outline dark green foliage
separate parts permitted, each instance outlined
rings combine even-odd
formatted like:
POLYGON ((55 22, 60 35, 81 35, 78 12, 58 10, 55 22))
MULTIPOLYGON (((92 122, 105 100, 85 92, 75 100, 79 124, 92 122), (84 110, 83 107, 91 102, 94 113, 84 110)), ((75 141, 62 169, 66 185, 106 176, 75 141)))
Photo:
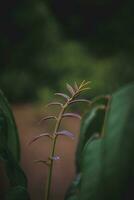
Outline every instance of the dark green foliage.
MULTIPOLYGON (((108 111, 106 115, 104 124, 103 125, 103 136, 96 140, 91 141, 90 137, 84 146, 81 157, 81 179, 78 187, 74 187, 73 195, 79 200, 108 200, 125 200, 134 198, 133 192, 134 176, 134 133, 134 85, 131 85, 123 89, 113 95, 108 107, 108 111)), ((71 199, 70 195, 67 199, 71 199)))
POLYGON ((15 160, 18 161, 19 161, 20 157, 20 148, 18 132, 14 118, 13 114, 7 100, 1 90, 0 93, 0 149, 8 147, 8 148, 11 152, 13 155, 15 160))
POLYGON ((84 0, 83 1, 77 0, 65 0, 63 3, 59 0, 56 1, 52 0, 48 1, 53 10, 54 13, 62 24, 65 31, 65 34, 69 37, 77 39, 85 42, 85 43, 94 55, 102 55, 106 56, 112 53, 124 51, 126 53, 133 51, 133 44, 132 42, 134 38, 134 27, 133 29, 134 21, 133 9, 134 7, 134 1, 130 0, 122 2, 121 0, 106 1, 102 0, 94 0, 90 1, 84 0))
POLYGON ((0 92, 0 159, 3 164, 4 168, 4 169, 8 178, 10 190, 5 193, 5 191, 0 191, 2 196, 7 200, 19 200, 17 199, 28 200, 29 198, 27 192, 27 180, 25 175, 22 169, 21 169, 19 161, 20 161, 20 148, 18 132, 16 126, 15 120, 14 119, 13 114, 7 100, 3 94, 4 93, 0 92))
POLYGON ((50 48, 53 52, 60 36, 60 34, 57 38, 57 24, 50 12, 44 1, 40 0, 26 1, 15 1, 11 3, 10 0, 5 1, 0 4, 2 9, 0 23, 1 27, 0 40, 0 51, 1 49, 0 62, 1 67, 0 70, 0 84, 2 89, 10 101, 15 102, 21 102, 35 100, 37 97, 37 90, 45 85, 46 83, 50 85, 54 82, 52 77, 50 81, 49 74, 55 78, 56 78, 56 74, 47 64, 47 59, 50 48))
POLYGON ((6 123, 6 121, 7 123, 6 118, 3 111, 0 109, 0 115, 1 113, 0 118, 0 152, 4 149, 7 143, 7 134, 6 123))
POLYGON ((24 187, 27 187, 27 180, 24 173, 21 168, 19 163, 15 160, 13 155, 12 155, 11 151, 9 151, 6 145, 6 149, 2 151, 0 155, 1 155, 2 159, 4 162, 5 167, 7 175, 9 179, 9 182, 12 187, 15 186, 20 185, 24 187))
POLYGON ((27 192, 25 188, 21 186, 17 186, 15 187, 14 187, 8 191, 7 192, 5 199, 6 200, 29 200, 29 197, 27 192))
POLYGON ((134 39, 134 13, 133 15, 134 2, 130 0, 122 2, 121 0, 94 0, 90 1, 84 0, 83 1, 77 0, 48 0, 23 0, 11 2, 10 0, 6 0, 1 3, 2 9, 0 23, 1 27, 0 38, 0 48, 1 52, 0 57, 0 86, 10 101, 14 103, 34 101, 38 98, 43 99, 44 95, 49 91, 47 96, 54 92, 52 90, 62 89, 63 82, 67 80, 71 81, 76 80, 80 81, 84 78, 94 80, 95 87, 93 96, 97 94, 112 92, 116 90, 131 81, 134 81, 134 62, 133 55, 134 47, 133 43, 134 39))

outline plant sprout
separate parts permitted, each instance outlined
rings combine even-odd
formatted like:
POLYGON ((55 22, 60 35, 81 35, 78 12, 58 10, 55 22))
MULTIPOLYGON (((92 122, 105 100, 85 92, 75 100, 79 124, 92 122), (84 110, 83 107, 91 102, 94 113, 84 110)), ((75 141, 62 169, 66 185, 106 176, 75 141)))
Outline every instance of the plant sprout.
POLYGON ((69 85, 71 84, 66 84, 67 90, 68 90, 70 94, 69 96, 65 94, 61 93, 55 93, 56 96, 58 96, 62 97, 65 101, 64 103, 57 102, 53 102, 48 104, 47 107, 52 106, 58 106, 61 108, 57 116, 52 115, 42 118, 40 122, 48 120, 53 119, 56 121, 53 133, 43 133, 38 136, 37 136, 29 143, 32 143, 45 136, 50 138, 52 142, 51 151, 50 156, 49 154, 48 160, 38 160, 35 162, 40 162, 46 164, 48 167, 48 178, 46 188, 45 196, 45 200, 49 200, 50 198, 50 194, 52 177, 53 165, 54 161, 60 159, 60 157, 55 155, 55 152, 56 142, 59 136, 65 136, 69 137, 73 139, 74 138, 74 134, 67 130, 59 130, 60 128, 61 122, 63 118, 73 117, 76 118, 81 119, 81 116, 78 114, 70 112, 66 112, 66 110, 69 106, 69 105, 81 102, 84 102, 90 104, 90 101, 85 99, 82 99, 78 98, 81 93, 85 91, 90 89, 90 87, 88 85, 90 84, 89 80, 87 83, 85 80, 79 85, 75 82, 74 86, 69 85))

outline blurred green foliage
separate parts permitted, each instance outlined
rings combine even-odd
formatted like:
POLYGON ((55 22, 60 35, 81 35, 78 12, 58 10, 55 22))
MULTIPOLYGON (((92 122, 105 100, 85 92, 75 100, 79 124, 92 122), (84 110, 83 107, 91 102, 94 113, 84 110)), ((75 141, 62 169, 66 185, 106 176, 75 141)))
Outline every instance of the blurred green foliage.
POLYGON ((20 156, 21 158, 20 151, 20 144, 18 132, 13 114, 9 104, 7 100, 2 91, 0 91, 0 158, 1 166, 0 164, 1 169, 0 173, 2 174, 2 170, 6 173, 7 179, 2 177, 1 181, 1 185, 2 184, 7 181, 7 184, 5 188, 1 188, 0 193, 0 199, 11 200, 17 200, 18 198, 24 200, 29 200, 29 196, 27 190, 27 179, 20 165, 20 156))
POLYGON ((123 3, 121 0, 113 1, 99 0, 91 1, 67 0, 63 1, 59 0, 54 1, 42 0, 12 1, 7 0, 2 3, 0 25, 1 23, 0 42, 1 53, 0 56, 1 65, 0 70, 0 87, 5 93, 10 101, 15 102, 33 101, 39 98, 43 100, 46 95, 52 91, 63 89, 63 83, 67 82, 80 81, 84 79, 92 80, 93 93, 91 95, 102 93, 111 93, 119 87, 134 80, 133 54, 134 50, 133 44, 134 38, 134 16, 133 12, 134 4, 132 0, 123 3))

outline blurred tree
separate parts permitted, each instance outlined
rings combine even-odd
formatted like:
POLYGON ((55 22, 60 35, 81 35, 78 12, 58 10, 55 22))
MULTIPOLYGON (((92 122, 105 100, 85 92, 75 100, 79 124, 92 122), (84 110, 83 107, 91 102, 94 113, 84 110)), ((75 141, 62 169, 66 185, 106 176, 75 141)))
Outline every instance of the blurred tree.
POLYGON ((6 0, 1 2, 0 23, 1 28, 0 37, 0 47, 1 51, 0 58, 0 86, 4 91, 10 101, 14 102, 34 100, 44 92, 44 87, 48 92, 48 88, 56 90, 62 87, 63 82, 84 79, 92 79, 94 84, 95 93, 110 92, 124 84, 134 80, 134 61, 133 57, 134 47, 134 13, 133 15, 134 2, 130 0, 122 2, 121 0, 63 0, 28 0, 12 1, 6 0))
POLYGON ((93 53, 96 55, 102 55, 106 56, 106 54, 110 55, 113 53, 120 51, 130 52, 133 48, 134 38, 134 15, 133 11, 134 7, 134 1, 132 0, 125 1, 117 0, 81 0, 83 1, 77 0, 63 0, 65 1, 59 0, 47 0, 48 3, 56 16, 63 26, 67 36, 84 41, 91 51, 93 53))
POLYGON ((60 35, 58 31, 58 25, 46 6, 43 1, 39 0, 17 1, 11 1, 7 0, 2 3, 1 10, 1 14, 0 23, 1 27, 0 38, 1 47, 0 64, 1 65, 0 72, 0 85, 4 90, 9 99, 13 101, 22 101, 35 98, 36 91, 41 85, 48 84, 52 84, 53 82, 49 75, 51 74, 53 76, 54 72, 50 68, 48 69, 46 65, 46 59, 48 54, 50 50, 54 49, 57 44, 59 40, 60 35))

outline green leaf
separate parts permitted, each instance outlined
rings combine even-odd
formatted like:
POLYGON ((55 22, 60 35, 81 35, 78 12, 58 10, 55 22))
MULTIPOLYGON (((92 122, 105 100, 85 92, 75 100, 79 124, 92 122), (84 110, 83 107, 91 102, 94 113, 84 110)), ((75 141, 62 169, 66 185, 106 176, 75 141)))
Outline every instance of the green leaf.
POLYGON ((27 190, 23 187, 21 186, 16 186, 18 187, 14 187, 8 190, 6 196, 5 195, 5 200, 30 200, 27 190))
POLYGON ((101 152, 102 154, 101 145, 101 139, 100 139, 90 142, 90 139, 85 146, 83 153, 82 173, 81 184, 80 183, 79 193, 79 199, 82 200, 98 200, 102 199, 101 193, 101 189, 102 185, 101 183, 103 174, 101 176, 102 170, 102 161, 101 152))
POLYGON ((65 200, 77 200, 79 195, 79 190, 78 190, 81 178, 81 174, 77 174, 77 175, 75 179, 72 183, 67 192, 65 198, 65 200))
POLYGON ((80 170, 80 165, 82 156, 82 152, 84 147, 88 140, 92 137, 91 141, 94 137, 95 134, 96 136, 96 133, 101 134, 106 111, 105 108, 107 104, 107 100, 103 98, 100 98, 96 103, 84 117, 82 120, 80 132, 79 141, 77 148, 76 155, 76 164, 77 172, 81 171, 80 170))
POLYGON ((18 161, 20 160, 20 149, 19 138, 17 129, 13 114, 10 107, 8 102, 6 98, 2 92, 1 90, 0 93, 0 150, 5 144, 12 153, 15 159, 18 161))
POLYGON ((104 137, 100 139, 90 142, 90 139, 86 144, 83 151, 82 156, 82 163, 81 167, 82 171, 82 175, 81 182, 79 190, 79 200, 113 200, 125 200, 130 199, 134 199, 133 189, 134 181, 134 119, 134 84, 121 90, 113 95, 109 106, 109 110, 107 113, 104 126, 104 137))
POLYGON ((7 121, 4 113, 0 108, 0 152, 4 149, 7 144, 8 133, 7 128, 7 121))
POLYGON ((27 180, 25 175, 19 164, 14 158, 14 157, 10 151, 9 151, 7 147, 0 155, 1 155, 2 161, 3 161, 5 165, 5 168, 9 181, 11 187, 20 185, 26 187, 27 187, 27 180))
MULTIPOLYGON (((8 195, 6 199, 21 199, 22 196, 23 198, 23 194, 21 197, 21 193, 23 192, 22 188, 21 190, 16 190, 17 187, 26 188, 27 186, 27 180, 25 175, 19 164, 20 158, 20 149, 19 138, 17 129, 13 115, 12 111, 6 99, 1 91, 0 92, 0 159, 4 165, 5 171, 9 180, 10 189, 13 188, 13 190, 11 189, 10 192, 11 195, 8 195), (20 192, 20 197, 15 195, 18 195, 20 192)), ((4 193, 4 191, 0 191, 2 192, 3 195, 4 193)), ((28 198, 24 198, 22 199, 27 199, 28 198)))
POLYGON ((134 85, 131 85, 120 91, 115 94, 112 99, 111 106, 109 113, 108 113, 104 131, 106 133, 105 137, 103 141, 104 156, 105 176, 105 182, 107 186, 107 190, 106 197, 108 199, 120 200, 127 196, 132 194, 131 199, 134 199, 134 195, 132 191, 133 186, 134 182, 134 85), (112 186, 112 191, 110 190, 112 186))

